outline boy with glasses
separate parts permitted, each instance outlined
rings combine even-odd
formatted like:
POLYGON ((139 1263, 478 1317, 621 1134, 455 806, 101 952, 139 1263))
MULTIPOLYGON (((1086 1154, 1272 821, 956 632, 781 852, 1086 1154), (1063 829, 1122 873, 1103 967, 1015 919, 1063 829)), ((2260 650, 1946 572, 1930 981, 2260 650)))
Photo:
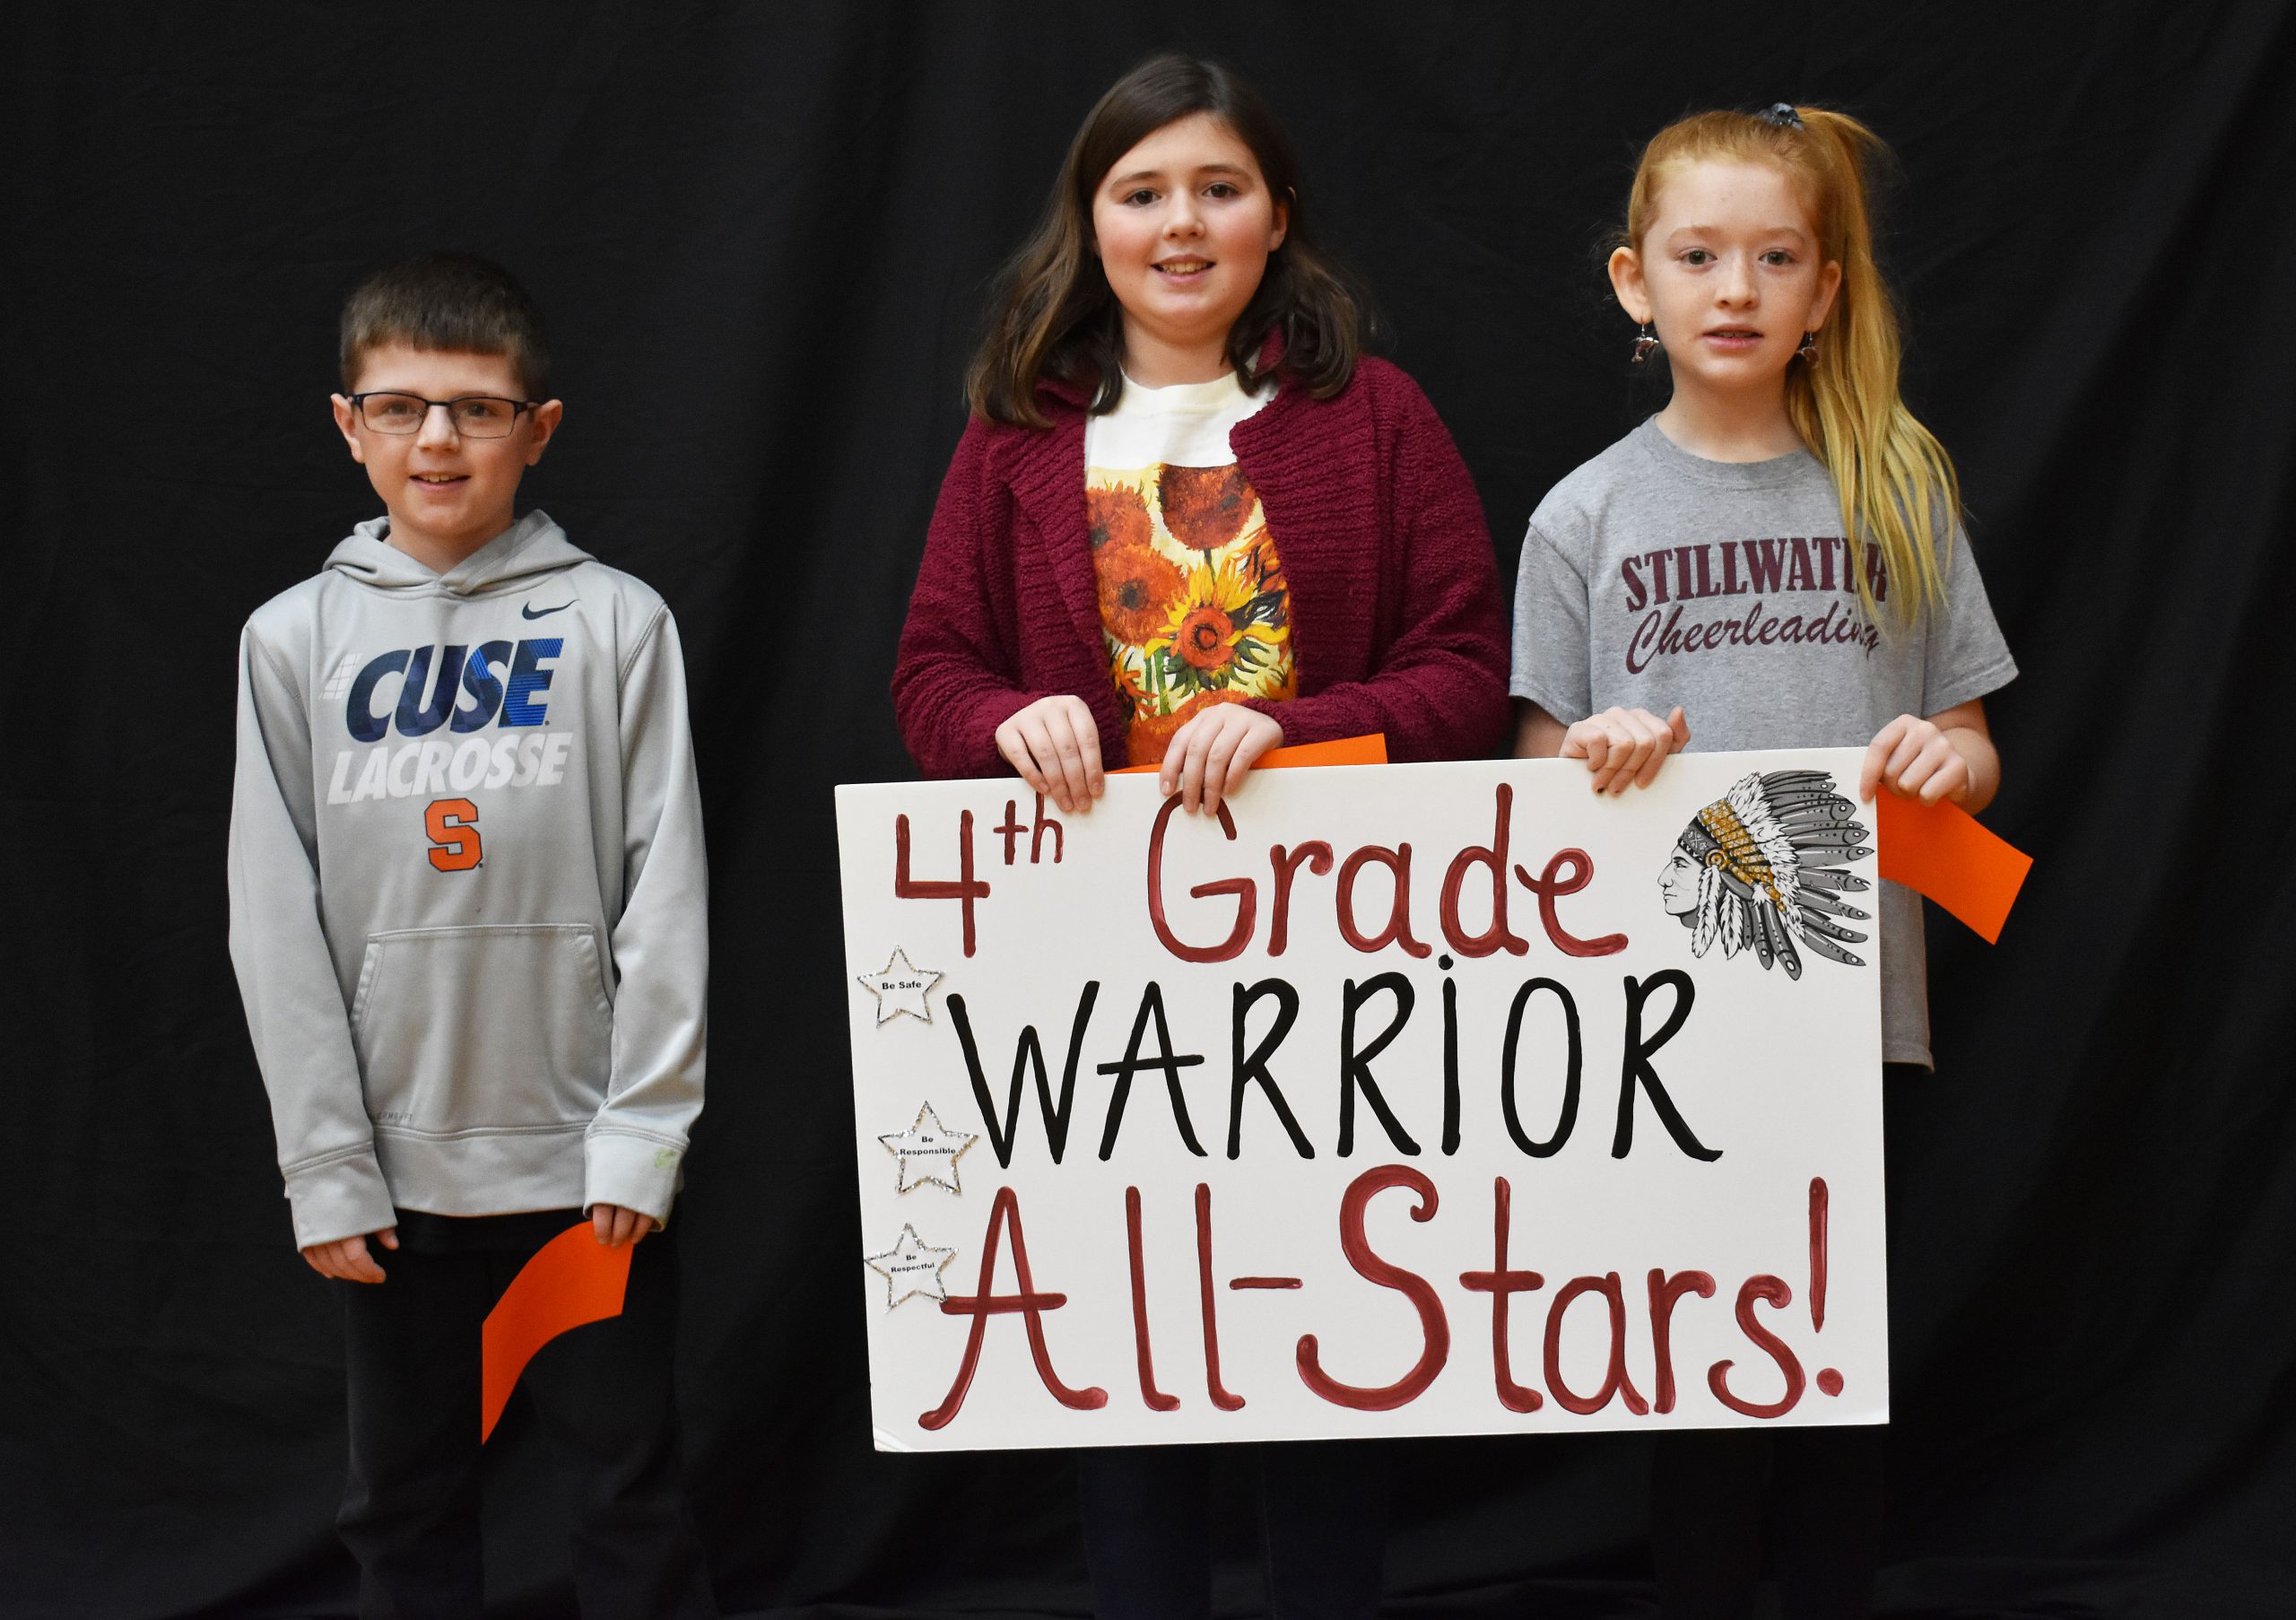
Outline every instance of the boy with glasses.
POLYGON ((709 1616, 715 1607, 677 1478, 670 1380, 675 1265, 661 1240, 702 1097, 707 931, 704 853, 678 633, 658 594, 579 551, 542 511, 514 516, 516 490, 560 424, 538 311, 507 272, 475 257, 437 254, 384 269, 354 290, 344 309, 335 423, 387 510, 338 544, 323 572, 257 609, 240 639, 238 762, 230 846, 232 954, 271 1105, 298 1244, 313 1270, 344 1283, 351 1473, 337 1526, 361 1566, 361 1615, 479 1615, 482 1602, 478 1481, 482 1321, 506 1284, 542 1244, 586 1217, 601 1245, 634 1245, 623 1313, 573 1330, 543 1347, 522 1379, 581 1487, 572 1565, 585 1616, 709 1616))

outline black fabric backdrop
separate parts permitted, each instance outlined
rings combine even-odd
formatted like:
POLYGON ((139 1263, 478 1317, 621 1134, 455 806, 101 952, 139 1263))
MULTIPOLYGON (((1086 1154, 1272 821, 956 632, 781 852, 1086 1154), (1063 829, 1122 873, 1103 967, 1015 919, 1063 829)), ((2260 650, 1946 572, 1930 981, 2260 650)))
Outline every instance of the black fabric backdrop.
MULTIPOLYGON (((880 1457, 869 1447, 842 1027, 830 785, 906 773, 884 689, 987 276, 1034 216, 1072 128, 1109 78, 1167 43, 1226 57, 1259 82, 1295 132, 1322 229, 1367 277, 1480 482, 1506 578, 1539 493, 1654 407, 1594 266, 1640 137, 1690 108, 1823 100, 1869 118, 1904 159, 1887 255, 1913 318, 1909 396, 1960 457, 1994 602, 2026 673, 1992 705, 2008 773, 1991 823, 2039 861, 2002 945, 1933 930, 1940 1075, 1890 1098, 1897 1360, 1885 1605, 1894 1615, 2285 1615, 2296 1491, 2296 1176, 2284 997, 2291 879, 2285 631, 2292 492, 2296 26, 2283 5, 1856 7, 1775 0, 1766 7, 1064 5, 29 8, 12 22, 5 69, 8 953, 4 1238, 0 1236, 0 1608, 12 1616, 345 1615, 352 1573, 330 1529, 344 1452, 336 1303, 296 1257, 223 939, 234 636, 253 605, 304 575, 374 502, 326 421, 339 297, 378 257, 464 245, 515 266, 553 317, 568 426, 527 489, 587 547, 664 589, 685 629, 715 875, 712 1084, 680 1223, 690 1480, 728 1613, 1078 1615, 1086 1607, 1068 1467, 1059 1456, 880 1457)), ((1644 1613, 1644 1439, 1396 1444, 1391 1614, 1644 1613)), ((493 1571, 508 1614, 563 1614, 563 1512, 539 1436, 517 1408, 489 1460, 493 1571)), ((1224 1612, 1256 1612, 1246 1497, 1234 1484, 1224 1612)))

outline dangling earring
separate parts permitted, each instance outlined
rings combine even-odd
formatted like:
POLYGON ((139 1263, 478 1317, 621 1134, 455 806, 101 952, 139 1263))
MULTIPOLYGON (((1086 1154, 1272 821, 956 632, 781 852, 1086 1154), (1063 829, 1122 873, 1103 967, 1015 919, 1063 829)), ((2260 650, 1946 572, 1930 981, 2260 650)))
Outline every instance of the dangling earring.
POLYGON ((1796 353, 1808 366, 1814 367, 1819 358, 1816 332, 1805 332, 1803 343, 1796 353))
POLYGON ((1647 361, 1652 353, 1659 350, 1662 346, 1654 335, 1648 322, 1642 323, 1639 334, 1634 341, 1631 362, 1639 364, 1647 361))

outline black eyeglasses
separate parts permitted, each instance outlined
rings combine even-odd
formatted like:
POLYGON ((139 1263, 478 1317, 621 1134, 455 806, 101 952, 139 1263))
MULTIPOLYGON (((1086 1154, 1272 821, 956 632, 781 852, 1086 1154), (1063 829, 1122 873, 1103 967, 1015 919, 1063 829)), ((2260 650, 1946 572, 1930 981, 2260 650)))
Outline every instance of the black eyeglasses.
POLYGON ((482 395, 463 396, 445 400, 431 400, 410 393, 382 391, 347 396, 363 424, 376 431, 407 436, 422 431, 432 407, 445 408, 453 429, 463 437, 491 438, 509 436, 519 414, 542 403, 482 395))

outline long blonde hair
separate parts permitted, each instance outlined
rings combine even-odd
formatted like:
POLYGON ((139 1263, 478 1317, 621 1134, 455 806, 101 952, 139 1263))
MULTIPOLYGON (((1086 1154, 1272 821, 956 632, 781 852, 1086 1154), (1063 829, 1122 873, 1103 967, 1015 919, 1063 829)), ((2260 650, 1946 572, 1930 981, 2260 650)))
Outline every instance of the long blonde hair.
POLYGON ((1841 281, 1831 317, 1819 336, 1817 362, 1789 361, 1786 381, 1787 411, 1796 432, 1834 481, 1847 539, 1879 545, 1885 584, 1877 594, 1869 568, 1854 569, 1859 601, 1878 626, 1877 597, 1893 582, 1902 586, 1892 608, 1900 623, 1909 623, 1920 604, 1944 598, 1944 569, 1961 513, 1960 484, 1951 459, 1935 437, 1906 408, 1899 392, 1901 343, 1898 316, 1874 256, 1868 171, 1890 157, 1885 144, 1858 119, 1818 108, 1780 109, 1768 115, 1720 110, 1687 117, 1663 129, 1645 148, 1633 178, 1623 244, 1638 251, 1654 220, 1657 193, 1670 170, 1702 161, 1773 162, 1795 185, 1815 226, 1822 257, 1841 266, 1841 281))

